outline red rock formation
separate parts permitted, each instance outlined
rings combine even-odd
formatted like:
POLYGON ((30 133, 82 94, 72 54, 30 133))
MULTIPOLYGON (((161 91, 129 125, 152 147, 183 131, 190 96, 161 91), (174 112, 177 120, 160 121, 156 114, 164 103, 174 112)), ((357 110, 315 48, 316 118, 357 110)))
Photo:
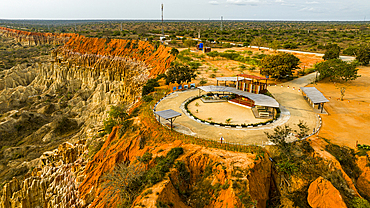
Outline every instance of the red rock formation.
POLYGON ((63 44, 67 42, 70 38, 76 35, 77 34, 68 33, 64 34, 63 32, 62 34, 46 33, 33 32, 23 31, 18 30, 2 27, 0 27, 0 33, 4 36, 14 38, 19 42, 29 45, 51 44, 63 44))
MULTIPOLYGON (((114 128, 101 149, 87 165, 85 169, 86 177, 79 187, 80 197, 91 207, 111 207, 116 205, 117 200, 106 200, 106 193, 100 188, 104 174, 112 170, 116 164, 126 161, 134 161, 138 156, 142 156, 145 152, 149 151, 153 154, 153 158, 166 155, 173 147, 183 147, 184 153, 178 160, 183 161, 190 174, 190 182, 186 185, 179 181, 179 174, 177 169, 171 169, 168 178, 150 188, 153 193, 145 196, 139 196, 134 202, 133 207, 140 204, 146 207, 156 207, 156 203, 160 201, 167 204, 174 204, 174 207, 189 207, 181 199, 175 187, 182 189, 190 188, 201 177, 207 166, 212 166, 212 174, 208 179, 212 181, 212 185, 218 184, 224 186, 218 193, 207 207, 245 207, 239 198, 240 194, 251 197, 247 199, 257 204, 257 208, 265 208, 270 186, 271 164, 266 155, 259 159, 256 159, 256 154, 232 152, 218 149, 206 148, 198 145, 186 144, 179 140, 166 143, 152 143, 141 149, 139 144, 142 137, 151 138, 151 142, 163 139, 163 135, 157 134, 157 129, 151 130, 153 124, 146 126, 144 120, 140 121, 141 129, 135 133, 127 133, 120 138, 119 133, 119 128, 114 128), (239 181, 244 185, 236 191, 234 188, 235 181, 239 181), (244 171, 239 178, 235 176, 236 167, 244 171)), ((154 164, 154 159, 149 163, 148 168, 154 164)), ((172 134, 168 136, 176 139, 176 134, 172 134)))
MULTIPOLYGON (((19 42, 30 45, 49 44, 65 44, 57 50, 64 60, 67 60, 78 66, 88 66, 93 68, 95 66, 102 68, 110 66, 106 60, 117 62, 121 60, 120 58, 129 59, 136 61, 144 62, 150 68, 150 75, 154 77, 159 74, 164 73, 171 63, 176 57, 168 52, 172 49, 161 44, 157 49, 153 45, 146 41, 117 39, 93 38, 89 38, 77 34, 69 33, 64 34, 44 33, 22 31, 8 28, 0 27, 0 34, 4 36, 14 38, 19 42)), ((119 63, 114 65, 120 65, 119 63)))
POLYGON ((347 207, 343 200, 341 195, 339 191, 327 180, 321 177, 319 177, 313 182, 311 184, 308 190, 308 197, 307 199, 310 206, 314 208, 345 208, 347 207))
MULTIPOLYGON (((366 155, 361 157, 359 157, 357 163, 359 167, 362 171, 362 173, 358 179, 357 180, 357 186, 360 192, 368 197, 370 197, 370 166, 367 164, 370 164, 370 162, 366 155)), ((370 154, 370 151, 368 151, 368 154, 370 154)))
POLYGON ((58 53, 66 59, 76 60, 82 55, 90 55, 85 57, 87 58, 77 60, 79 65, 88 66, 92 67, 107 56, 111 60, 120 60, 118 57, 128 58, 139 61, 145 62, 147 66, 151 67, 150 74, 152 77, 165 72, 168 67, 170 67, 170 64, 176 57, 170 54, 170 48, 160 45, 157 49, 147 41, 116 39, 94 38, 89 38, 78 35, 72 37, 66 44, 58 49, 58 53))

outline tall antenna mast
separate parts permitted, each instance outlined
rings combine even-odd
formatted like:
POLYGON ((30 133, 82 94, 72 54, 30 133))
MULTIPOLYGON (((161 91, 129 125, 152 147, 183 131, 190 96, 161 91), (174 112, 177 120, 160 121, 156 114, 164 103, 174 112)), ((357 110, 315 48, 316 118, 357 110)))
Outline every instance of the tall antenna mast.
POLYGON ((161 5, 162 19, 162 37, 164 37, 164 33, 163 24, 163 2, 161 5))
POLYGON ((222 32, 223 29, 223 16, 221 16, 221 25, 220 28, 222 32))

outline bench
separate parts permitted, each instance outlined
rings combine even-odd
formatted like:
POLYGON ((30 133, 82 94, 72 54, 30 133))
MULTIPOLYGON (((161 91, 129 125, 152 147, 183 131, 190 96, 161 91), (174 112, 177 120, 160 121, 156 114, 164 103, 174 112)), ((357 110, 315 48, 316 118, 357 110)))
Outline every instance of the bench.
POLYGON ((269 117, 269 112, 259 112, 259 116, 262 117, 269 117))

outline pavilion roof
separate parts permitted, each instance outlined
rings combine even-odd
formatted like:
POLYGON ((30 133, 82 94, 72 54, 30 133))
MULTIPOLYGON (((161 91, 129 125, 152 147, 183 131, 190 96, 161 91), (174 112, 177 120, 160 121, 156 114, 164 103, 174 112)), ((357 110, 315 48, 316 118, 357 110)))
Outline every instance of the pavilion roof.
POLYGON ((252 79, 241 77, 217 77, 215 78, 219 81, 235 81, 233 82, 245 80, 250 80, 252 79))
POLYGON ((318 90, 314 87, 301 87, 301 89, 306 95, 314 104, 323 103, 329 102, 329 100, 325 98, 323 94, 318 90))
POLYGON ((232 87, 218 86, 208 85, 210 86, 199 86, 198 88, 204 91, 209 92, 227 92, 239 95, 245 97, 249 98, 249 99, 253 100, 255 105, 262 106, 278 108, 279 107, 279 103, 273 98, 269 96, 261 94, 256 94, 240 90, 237 89, 232 87))
POLYGON ((171 109, 167 110, 159 111, 155 111, 154 113, 163 118, 167 120, 168 119, 174 118, 182 115, 182 114, 175 111, 171 109))
POLYGON ((252 79, 261 80, 267 80, 268 78, 256 76, 255 75, 241 74, 236 75, 239 76, 252 79))

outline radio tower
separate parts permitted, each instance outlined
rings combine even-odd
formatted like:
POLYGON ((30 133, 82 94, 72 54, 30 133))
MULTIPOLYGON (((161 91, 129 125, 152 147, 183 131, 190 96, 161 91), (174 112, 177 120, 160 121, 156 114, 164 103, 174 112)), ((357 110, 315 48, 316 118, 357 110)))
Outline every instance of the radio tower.
POLYGON ((223 29, 223 16, 221 16, 221 25, 220 28, 222 32, 223 29))
POLYGON ((162 37, 164 37, 164 33, 163 24, 163 2, 161 5, 161 10, 162 14, 161 18, 162 16, 162 26, 161 24, 162 28, 162 37))

